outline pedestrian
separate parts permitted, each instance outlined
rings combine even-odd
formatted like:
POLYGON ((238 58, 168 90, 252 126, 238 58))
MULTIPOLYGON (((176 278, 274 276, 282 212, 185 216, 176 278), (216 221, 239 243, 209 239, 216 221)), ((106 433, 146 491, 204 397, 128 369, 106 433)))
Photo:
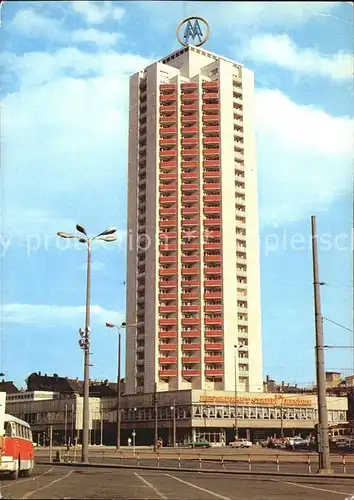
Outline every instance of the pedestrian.
POLYGON ((128 442, 128 446, 131 446, 132 441, 130 437, 129 437, 127 441, 128 442))

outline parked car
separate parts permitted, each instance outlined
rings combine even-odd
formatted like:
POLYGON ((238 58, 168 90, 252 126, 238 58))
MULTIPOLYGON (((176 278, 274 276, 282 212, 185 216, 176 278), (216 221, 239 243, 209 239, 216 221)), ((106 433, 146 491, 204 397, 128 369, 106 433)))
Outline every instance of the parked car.
POLYGON ((335 446, 339 448, 344 448, 349 446, 349 441, 351 441, 347 438, 340 438, 335 441, 335 446))
POLYGON ((299 437, 293 437, 295 438, 290 438, 286 446, 288 450, 289 449, 293 450, 298 449, 307 449, 308 447, 308 440, 303 439, 299 437))
POLYGON ((209 448, 211 447, 211 443, 208 441, 203 439, 199 439, 201 440, 198 440, 188 443, 188 447, 191 448, 209 448))
POLYGON ((252 442, 245 439, 238 439, 233 442, 232 442, 228 445, 232 448, 248 448, 252 447, 252 442))

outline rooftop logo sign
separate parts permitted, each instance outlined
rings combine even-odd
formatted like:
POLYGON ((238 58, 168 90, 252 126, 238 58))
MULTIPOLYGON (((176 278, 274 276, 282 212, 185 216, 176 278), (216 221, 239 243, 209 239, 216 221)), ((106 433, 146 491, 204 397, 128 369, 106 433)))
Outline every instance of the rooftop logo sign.
POLYGON ((177 39, 182 45, 187 46, 190 44, 190 40, 191 38, 194 46, 200 46, 204 44, 207 40, 210 32, 208 22, 204 18, 196 16, 191 16, 183 19, 179 24, 176 31, 177 39), (202 32, 201 23, 203 27, 203 31, 202 32))

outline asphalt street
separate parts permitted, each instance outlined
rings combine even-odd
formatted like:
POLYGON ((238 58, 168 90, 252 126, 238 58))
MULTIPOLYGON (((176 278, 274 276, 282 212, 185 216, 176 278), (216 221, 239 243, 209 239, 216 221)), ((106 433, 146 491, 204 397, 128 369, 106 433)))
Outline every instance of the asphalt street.
POLYGON ((112 469, 83 468, 37 465, 34 474, 31 478, 14 481, 2 478, 0 490, 4 499, 88 499, 185 500, 298 500, 319 500, 349 499, 354 493, 354 479, 337 479, 318 477, 305 478, 287 477, 232 476, 219 474, 173 472, 112 469))

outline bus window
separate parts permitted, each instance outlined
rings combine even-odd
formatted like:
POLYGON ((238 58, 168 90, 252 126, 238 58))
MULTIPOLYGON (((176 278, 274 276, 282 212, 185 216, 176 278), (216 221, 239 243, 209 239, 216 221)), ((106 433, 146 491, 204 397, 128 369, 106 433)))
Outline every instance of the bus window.
POLYGON ((9 422, 5 422, 4 427, 5 437, 11 437, 12 435, 12 430, 11 423, 9 422))

